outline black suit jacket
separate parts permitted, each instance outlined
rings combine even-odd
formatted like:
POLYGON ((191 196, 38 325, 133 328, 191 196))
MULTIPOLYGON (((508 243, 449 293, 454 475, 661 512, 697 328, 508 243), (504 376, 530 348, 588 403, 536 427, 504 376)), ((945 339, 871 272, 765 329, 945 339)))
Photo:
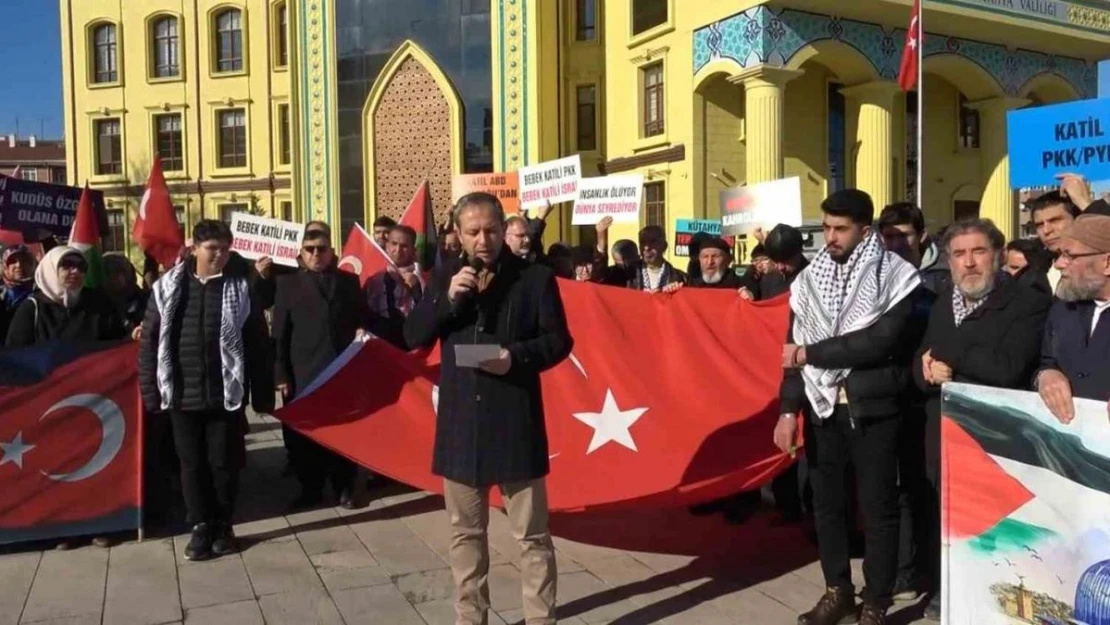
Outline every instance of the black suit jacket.
POLYGON ((277 384, 289 384, 293 396, 312 382, 353 340, 358 329, 368 327, 370 314, 357 276, 330 268, 320 275, 302 269, 296 273, 277 277, 272 327, 275 344, 275 379, 277 384))
POLYGON ((1096 305, 1092 301, 1076 302, 1055 301, 1049 314, 1045 329, 1040 358, 1040 369, 1054 369, 1063 372, 1071 384, 1074 397, 1105 401, 1110 399, 1110 314, 1103 312, 1094 333, 1090 331, 1096 305))
POLYGON ((425 296, 405 321, 405 337, 410 347, 429 347, 440 341, 442 359, 433 466, 433 473, 473 487, 538 479, 550 471, 540 373, 558 364, 570 353, 573 344, 555 277, 551 269, 516 257, 505 247, 496 263, 495 276, 487 290, 455 305, 447 298, 450 281, 466 262, 462 259, 443 264, 435 270, 425 296), (512 353, 512 366, 504 376, 490 375, 478 369, 456 367, 455 345, 498 344, 512 353))

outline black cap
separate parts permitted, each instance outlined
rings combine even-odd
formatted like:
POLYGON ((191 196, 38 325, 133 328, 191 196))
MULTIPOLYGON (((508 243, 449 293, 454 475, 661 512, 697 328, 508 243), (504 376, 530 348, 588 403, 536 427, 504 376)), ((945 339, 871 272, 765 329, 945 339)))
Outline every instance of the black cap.
POLYGON ((711 236, 700 241, 699 250, 710 249, 719 249, 727 255, 731 255, 732 251, 732 247, 724 240, 719 237, 711 236))
POLYGON ((799 229, 783 224, 778 224, 766 236, 763 243, 768 257, 775 262, 787 262, 801 254, 804 248, 804 237, 799 229))
POLYGON ((763 244, 759 242, 752 250, 750 254, 750 258, 767 257, 767 252, 763 244))

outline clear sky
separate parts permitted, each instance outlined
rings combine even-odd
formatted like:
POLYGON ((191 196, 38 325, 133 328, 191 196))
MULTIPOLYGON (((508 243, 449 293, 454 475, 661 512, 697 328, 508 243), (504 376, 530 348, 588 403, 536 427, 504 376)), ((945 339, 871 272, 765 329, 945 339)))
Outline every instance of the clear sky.
POLYGON ((18 117, 21 138, 31 134, 41 135, 41 124, 45 124, 46 138, 60 138, 63 132, 63 101, 59 0, 0 0, 0 113, 0 134, 5 135, 15 132, 18 117))

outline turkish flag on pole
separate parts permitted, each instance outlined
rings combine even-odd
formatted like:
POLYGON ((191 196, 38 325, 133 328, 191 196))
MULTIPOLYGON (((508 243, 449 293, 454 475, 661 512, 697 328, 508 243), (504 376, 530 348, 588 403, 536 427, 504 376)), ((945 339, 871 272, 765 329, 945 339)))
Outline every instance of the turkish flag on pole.
POLYGON ((384 251, 360 225, 355 224, 344 245, 338 267, 340 269, 359 276, 361 285, 365 286, 366 282, 373 276, 392 267, 392 263, 384 251))
POLYGON ((130 341, 118 347, 54 344, 0 352, 0 451, 0 544, 134 529, 139 526, 141 501, 141 440, 139 398, 137 382, 137 345, 130 341))
POLYGON ((184 245, 184 236, 173 206, 159 157, 156 155, 148 180, 148 184, 141 201, 140 208, 132 230, 132 239, 164 268, 172 267, 178 260, 181 249, 184 245))
MULTIPOLYGON (((702 502, 764 485, 793 461, 773 446, 772 435, 778 416, 782 340, 786 337, 788 310, 786 298, 754 304, 742 300, 730 291, 684 289, 673 297, 560 280, 560 288, 575 346, 569 359, 542 375, 544 407, 551 459, 550 504, 553 510, 571 511, 600 506, 672 507, 702 502)), ((442 491, 442 480, 431 475, 439 362, 438 354, 402 353, 380 339, 355 344, 301 398, 276 413, 278 418, 321 443, 374 470, 431 492, 442 491)))
POLYGON ((419 271, 428 272, 434 268, 438 254, 437 232, 435 222, 429 183, 425 180, 421 184, 403 214, 399 223, 413 228, 417 234, 416 247, 416 255, 419 271))
POLYGON ((921 12, 920 7, 920 0, 914 0, 911 21, 907 32, 899 70, 898 83, 903 91, 911 91, 916 84, 918 75, 918 65, 920 61, 920 48, 922 41, 920 23, 921 12))

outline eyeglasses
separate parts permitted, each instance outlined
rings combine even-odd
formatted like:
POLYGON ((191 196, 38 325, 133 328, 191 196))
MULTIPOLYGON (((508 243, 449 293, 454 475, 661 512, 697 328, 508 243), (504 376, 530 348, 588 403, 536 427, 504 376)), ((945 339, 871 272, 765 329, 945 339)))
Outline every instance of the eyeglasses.
POLYGON ((1098 256, 1108 254, 1105 252, 1097 252, 1073 254, 1066 251, 1061 251, 1058 258, 1068 263, 1080 258, 1098 256))
POLYGON ((325 253, 331 249, 329 245, 308 245, 303 247, 304 251, 310 254, 321 254, 325 253))
POLYGON ((82 260, 68 258, 62 260, 59 264, 59 268, 66 270, 75 270, 83 273, 87 271, 87 263, 82 260))

